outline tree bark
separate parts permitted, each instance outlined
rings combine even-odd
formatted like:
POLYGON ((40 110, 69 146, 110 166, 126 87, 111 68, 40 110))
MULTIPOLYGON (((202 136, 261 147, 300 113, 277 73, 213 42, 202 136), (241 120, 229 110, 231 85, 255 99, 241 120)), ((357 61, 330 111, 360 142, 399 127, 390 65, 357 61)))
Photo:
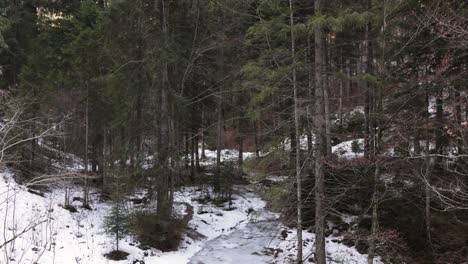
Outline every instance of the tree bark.
POLYGON ((85 122, 85 145, 84 156, 85 168, 84 189, 83 206, 85 207, 89 207, 89 196, 88 175, 88 156, 89 148, 88 144, 89 140, 89 91, 88 84, 86 81, 86 91, 85 122))
POLYGON ((194 181, 195 171, 195 133, 191 133, 190 136, 190 143, 191 148, 190 155, 190 175, 192 182, 194 181))
POLYGON ((254 124, 254 137, 255 151, 255 155, 257 159, 260 157, 259 144, 258 126, 258 122, 259 121, 255 120, 253 126, 254 124))
MULTIPOLYGON (((316 26, 314 39, 315 43, 315 116, 314 121, 315 125, 316 135, 315 164, 315 230, 316 234, 315 249, 315 259, 317 264, 326 264, 325 241, 325 185, 322 164, 326 151, 326 127, 324 112, 324 81, 323 77, 324 65, 324 36, 322 28, 316 26)), ((314 9, 317 16, 322 14, 322 0, 315 0, 314 9)))
POLYGON ((303 263, 302 240, 302 187, 301 170, 300 147, 300 135, 299 122, 300 120, 299 111, 298 92, 296 78, 296 65, 295 44, 294 23, 293 0, 289 0, 290 22, 291 46, 292 68, 292 84, 293 88, 294 108, 294 133, 296 145, 293 150, 293 137, 291 137, 291 152, 295 151, 295 164, 297 205, 297 250, 297 263, 299 264, 303 263))
MULTIPOLYGON (((172 210, 171 206, 169 185, 170 183, 170 170, 169 157, 171 148, 170 147, 171 142, 169 133, 171 124, 170 121, 170 114, 169 97, 170 85, 168 77, 168 63, 165 59, 162 64, 161 73, 160 102, 159 139, 158 148, 159 164, 161 167, 160 179, 158 183, 157 200, 157 215, 163 219, 168 219, 172 210)), ((161 17, 160 15, 162 33, 164 38, 164 44, 165 48, 168 48, 168 29, 169 5, 168 0, 159 0, 160 9, 161 17)))
POLYGON ((371 234, 369 240, 368 260, 368 264, 373 264, 373 262, 375 254, 375 249, 376 237, 378 229, 378 209, 379 197, 378 199, 379 194, 378 193, 377 182, 380 176, 380 167, 378 163, 378 162, 375 163, 374 176, 373 182, 374 187, 372 199, 372 209, 371 230, 371 234))
POLYGON ((238 142, 238 167, 241 172, 242 172, 243 166, 243 149, 244 139, 242 129, 242 122, 243 121, 239 120, 239 126, 238 131, 239 129, 238 142))
POLYGON ((323 101, 324 109, 325 131, 325 155, 331 155, 331 124, 330 117, 329 94, 330 85, 329 78, 329 60, 328 62, 330 56, 327 55, 330 49, 327 44, 324 38, 323 43, 323 48, 322 55, 323 53, 322 74, 322 79, 323 101))
POLYGON ((201 159, 205 159, 206 158, 205 151, 205 109, 206 108, 202 107, 201 130, 201 159))
POLYGON ((218 71, 219 93, 217 103, 217 125, 216 146, 217 150, 216 161, 215 188, 219 188, 220 180, 221 159, 222 137, 223 118, 222 111, 222 107, 224 87, 224 46, 223 48, 224 42, 224 14, 220 14, 219 18, 220 24, 221 29, 219 33, 218 46, 217 63, 218 71))
POLYGON ((194 140, 195 152, 196 170, 196 172, 200 172, 200 163, 199 146, 199 139, 200 133, 197 133, 195 136, 194 140))

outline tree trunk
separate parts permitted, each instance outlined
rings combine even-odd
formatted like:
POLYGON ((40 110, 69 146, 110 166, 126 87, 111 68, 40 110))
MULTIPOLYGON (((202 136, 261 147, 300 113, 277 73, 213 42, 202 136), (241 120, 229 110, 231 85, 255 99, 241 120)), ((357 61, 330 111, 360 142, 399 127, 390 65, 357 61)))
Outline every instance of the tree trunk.
MULTIPOLYGON (((429 129, 425 129, 425 159, 426 173, 424 182, 425 186, 425 210, 424 212, 426 240, 426 250, 430 253, 432 253, 432 247, 431 226, 431 213, 430 209, 431 197, 431 192, 430 187, 431 181, 431 177, 434 165, 434 160, 430 156, 430 133, 429 129)), ((430 114, 426 111, 426 117, 428 124, 430 121, 430 114)), ((427 95, 426 98, 426 109, 430 108, 429 107, 429 103, 427 95)))
POLYGON ((255 155, 257 159, 260 157, 259 148, 259 143, 258 126, 258 122, 259 121, 255 120, 253 126, 254 124, 254 137, 255 151, 255 155))
POLYGON ((322 55, 323 53, 322 74, 322 79, 323 101, 324 110, 325 130, 325 155, 331 155, 331 124, 330 117, 329 94, 330 85, 329 78, 329 59, 327 55, 327 49, 330 50, 325 40, 323 40, 323 48, 322 55))
POLYGON ((102 157, 102 188, 104 193, 109 193, 109 172, 109 167, 108 165, 110 153, 110 147, 109 149, 107 130, 108 129, 104 128, 103 135, 103 147, 102 152, 103 150, 102 157))
MULTIPOLYGON (((435 129, 436 129, 435 133, 436 137, 436 153, 440 155, 443 155, 444 151, 444 141, 445 139, 443 133, 444 122, 443 113, 443 89, 439 87, 439 91, 437 92, 436 101, 436 125, 435 129)), ((438 161, 436 163, 439 168, 443 168, 444 167, 442 163, 444 159, 440 156, 438 156, 436 160, 438 161)))
MULTIPOLYGON (((171 206, 169 185, 170 183, 170 167, 169 156, 171 148, 170 145, 172 141, 170 139, 170 111, 169 96, 170 86, 168 76, 168 63, 164 59, 161 71, 160 106, 160 117, 158 150, 159 164, 161 167, 160 179, 158 183, 157 200, 157 215, 163 219, 169 219, 172 209, 171 206)), ((169 5, 168 0, 159 0, 160 8, 161 29, 163 34, 165 47, 168 48, 168 29, 169 5)))
POLYGON ((118 231, 115 232, 116 238, 116 251, 119 251, 119 236, 118 231))
MULTIPOLYGON (((383 131, 382 130, 379 119, 374 119, 377 115, 383 112, 382 87, 376 87, 370 92, 366 81, 368 107, 367 118, 368 124, 367 129, 368 151, 368 155, 370 155, 370 160, 374 165, 373 186, 372 207, 371 230, 371 234, 369 238, 368 264, 373 264, 373 260, 374 260, 379 221, 378 216, 378 207, 380 202, 378 185, 380 178, 380 161, 379 156, 383 131)), ((371 27, 370 23, 366 24, 365 37, 365 52, 367 57, 367 61, 365 61, 365 72, 366 74, 370 72, 371 61, 370 56, 369 32, 371 27)), ((382 43, 381 73, 379 74, 384 77, 385 59, 385 34, 382 43)), ((385 0, 383 6, 383 13, 384 21, 382 29, 382 32, 385 32, 386 16, 385 0)), ((371 10, 371 0, 367 0, 367 6, 368 10, 371 10)))
POLYGON ((346 98, 348 99, 347 102, 350 103, 351 89, 351 76, 350 61, 348 58, 346 61, 346 98))
POLYGON ((299 136, 296 132, 294 127, 289 126, 290 132, 290 148, 289 157, 290 167, 293 168, 295 167, 295 161, 297 156, 296 153, 296 149, 299 149, 300 151, 300 147, 298 145, 299 139, 300 141, 299 136))
MULTIPOLYGON (((322 159, 323 161, 326 150, 326 128, 324 112, 324 77, 324 35, 321 27, 316 27, 314 40, 315 42, 315 108, 314 119, 316 134, 315 165, 315 230, 316 234, 315 249, 315 259, 317 264, 326 264, 325 241, 325 186, 322 159)), ((315 16, 321 15, 322 11, 322 0, 315 0, 314 8, 315 8, 315 16)))
POLYGON ((204 127, 205 121, 205 111, 204 107, 202 107, 201 132, 201 159, 205 159, 206 158, 205 151, 205 125, 204 127))
POLYGON ((222 111, 222 107, 224 87, 224 47, 223 49, 224 41, 224 14, 220 14, 219 18, 220 24, 221 29, 219 33, 220 35, 218 41, 218 46, 217 63, 218 71, 219 93, 217 103, 217 125, 216 146, 217 150, 216 161, 215 188, 219 188, 220 180, 221 159, 222 137, 223 118, 222 111))
POLYGON ((195 135, 193 132, 190 136, 191 149, 190 154, 190 175, 192 182, 194 181, 195 171, 195 135))
MULTIPOLYGON (((238 167, 241 172, 242 172, 243 166, 243 143, 244 145, 243 135, 241 131, 239 131, 238 142, 239 146, 238 147, 238 167)), ((241 120, 239 126, 239 130, 241 130, 241 125, 242 127, 241 120)))
POLYGON ((89 148, 88 144, 89 140, 89 92, 88 83, 86 83, 86 97, 85 124, 85 145, 84 156, 85 170, 84 189, 83 206, 85 207, 89 207, 89 201, 88 170, 88 156, 89 148))
POLYGON ((294 108, 294 128, 295 126, 294 134, 295 148, 293 148, 293 136, 291 136, 291 152, 295 151, 295 164, 297 204, 297 263, 301 264, 303 260, 302 243, 302 187, 301 170, 300 147, 300 134, 299 123, 300 119, 299 115, 299 111, 298 92, 296 78, 296 67, 295 44, 294 23, 293 0, 289 0, 290 22, 291 45, 292 67, 292 84, 293 88, 294 108))
POLYGON ((194 140, 195 152, 196 170, 196 172, 200 172, 200 163, 199 146, 199 139, 200 133, 197 133, 195 136, 194 140))
MULTIPOLYGON (((344 81, 342 77, 339 81, 339 111, 338 109, 339 115, 339 128, 342 129, 343 125, 343 105, 344 87, 344 81)), ((340 70, 342 74, 343 72, 343 68, 344 67, 340 66, 340 70)), ((341 65, 343 64, 343 59, 341 56, 340 62, 341 60, 341 65)))
POLYGON ((371 230, 371 234, 369 238, 368 262, 368 264, 373 264, 373 262, 375 254, 375 249, 376 237, 378 229, 378 203, 379 203, 377 183, 380 176, 380 167, 378 163, 378 162, 375 163, 374 176, 373 182, 374 187, 372 199, 372 209, 371 230))
POLYGON ((426 164, 427 170, 426 175, 425 194, 425 218, 424 216, 425 222, 426 244, 426 248, 427 252, 431 253, 432 251, 432 245, 431 226, 431 205, 430 207, 431 199, 431 192, 429 182, 430 184, 430 179, 432 172, 432 165, 430 159, 428 155, 426 155, 426 164))

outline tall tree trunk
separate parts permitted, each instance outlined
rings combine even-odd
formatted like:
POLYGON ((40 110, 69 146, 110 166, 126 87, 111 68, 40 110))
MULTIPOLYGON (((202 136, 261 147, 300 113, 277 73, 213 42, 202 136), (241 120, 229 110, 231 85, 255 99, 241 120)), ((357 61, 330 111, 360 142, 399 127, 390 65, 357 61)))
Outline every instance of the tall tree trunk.
MULTIPOLYGON (((325 186, 323 166, 322 161, 326 153, 326 127, 324 112, 324 73, 324 38, 323 29, 320 27, 316 27, 314 41, 315 39, 315 108, 314 119, 316 134, 315 165, 315 230, 316 234, 315 249, 315 259, 317 264, 326 264, 325 241, 325 186)), ((318 16, 322 14, 322 0, 315 0, 314 8, 315 10, 315 15, 318 16)))
POLYGON ((192 182, 194 181, 195 171, 195 133, 192 133, 190 136, 190 143, 191 148, 190 155, 190 175, 192 182))
POLYGON ((238 129, 238 167, 240 172, 244 171, 243 170, 243 148, 244 142, 243 129, 243 125, 242 116, 239 120, 238 129))
POLYGON ((109 193, 110 191, 109 173, 110 171, 109 167, 110 159, 110 143, 107 141, 111 140, 108 137, 108 132, 106 128, 104 128, 103 131, 103 147, 102 152, 103 150, 102 157, 102 188, 104 193, 109 193))
MULTIPOLYGON (((300 120, 299 111, 298 92, 296 78, 296 65, 295 44, 294 23, 293 0, 289 0, 290 18, 291 49, 292 63, 292 84, 293 88, 294 108, 294 125, 295 129, 294 133, 295 137, 296 145, 295 149, 291 149, 291 151, 295 151, 295 164, 297 204, 297 263, 301 264, 303 260, 302 243, 302 188, 301 169, 300 146, 300 135, 299 122, 300 120)), ((292 147, 293 137, 291 137, 291 148, 292 147)))
POLYGON ((189 152, 190 140, 190 136, 188 132, 186 133, 184 133, 184 138, 185 156, 184 154, 185 158, 184 161, 185 165, 185 169, 188 170, 189 168, 189 152))
MULTIPOLYGON (((456 130, 456 134, 458 138, 457 143, 457 151, 458 155, 460 155, 464 154, 463 141, 463 133, 461 125, 462 121, 462 104, 461 106, 462 101, 460 95, 460 88, 456 86, 454 94, 456 107, 455 105, 455 116, 456 124, 455 128, 456 130)), ((457 159, 460 160, 462 159, 457 159)))
POLYGON ((201 159, 205 159, 206 158, 205 151, 205 109, 203 105, 202 108, 201 131, 200 136, 201 134, 201 159))
MULTIPOLYGON (((339 111, 338 109, 339 115, 339 128, 342 129, 343 125, 343 105, 344 87, 344 81, 342 77, 339 81, 339 111)), ((344 66, 340 66, 340 72, 343 73, 343 67, 344 66)), ((343 58, 341 54, 341 60, 340 58, 341 64, 342 65, 343 65, 343 58)))
POLYGON ((224 34, 224 14, 221 13, 219 16, 219 24, 221 28, 218 38, 218 52, 217 57, 218 77, 219 93, 217 103, 217 124, 216 147, 217 148, 216 163, 215 188, 219 188, 220 180, 221 159, 222 137, 223 120, 222 107, 224 87, 224 34))
POLYGON ((351 89, 352 84, 351 83, 351 76, 350 61, 351 60, 347 59, 345 65, 346 63, 346 94, 347 102, 350 103, 351 89))
POLYGON ((253 126, 254 124, 254 136, 255 152, 255 157, 258 159, 260 157, 259 144, 259 137, 258 132, 259 134, 258 127, 258 122, 259 121, 255 120, 253 126))
MULTIPOLYGON (((426 246, 426 248, 427 252, 431 253, 432 251, 432 247, 431 224, 431 204, 430 206, 431 200, 430 179, 431 177, 433 165, 430 158, 429 153, 426 153, 426 173, 425 178, 426 176, 425 185, 425 212, 424 216, 425 222, 426 246)), ((429 140, 427 140, 426 147, 427 149, 429 146, 429 140)))
MULTIPOLYGON (((427 252, 432 253, 432 246, 431 225, 431 209, 430 205, 431 201, 431 192, 430 187, 431 181, 431 177, 434 166, 434 160, 430 156, 430 133, 429 129, 425 129, 425 159, 426 173, 424 182, 425 186, 424 194, 425 196, 425 213, 424 217, 425 221, 426 245, 427 252)), ((430 115, 427 109, 429 109, 429 99, 426 95, 426 113, 425 111, 426 118, 428 125, 430 122, 430 115)))
MULTIPOLYGON (((311 34, 307 34, 307 45, 306 54, 308 70, 308 86, 307 93, 308 97, 307 100, 311 102, 314 97, 314 69, 312 61, 312 51, 313 53, 312 47, 311 34)), ((312 133, 313 129, 313 125, 311 121, 313 115, 312 110, 313 112, 313 105, 308 103, 306 112, 307 114, 307 151, 310 158, 313 153, 313 135, 312 133)), ((313 166, 308 166, 309 170, 313 166)), ((307 163, 307 158, 306 161, 307 163)))
POLYGON ((443 133, 444 122, 443 113, 443 88, 439 88, 439 91, 437 91, 436 102, 436 124, 435 128, 436 144, 436 153, 440 155, 441 156, 438 156, 436 160, 437 160, 436 164, 439 168, 443 168, 444 167, 442 163, 443 159, 441 155, 443 155, 444 151, 444 141, 445 139, 443 133))
POLYGON ((195 136, 194 140, 195 152, 196 170, 196 172, 200 172, 200 163, 199 146, 199 141, 200 133, 197 133, 195 136))
MULTIPOLYGON (((378 185, 380 178, 380 160, 379 155, 381 147, 382 130, 380 126, 380 121, 376 116, 383 112, 382 87, 376 87, 370 92, 366 82, 368 106, 367 118, 368 123, 367 130, 368 135, 365 140, 368 140, 368 153, 371 163, 374 164, 373 185, 372 207, 371 230, 371 234, 369 238, 368 264, 373 264, 375 252, 379 221, 378 216, 378 207, 380 202, 378 185)), ((383 36, 382 46, 381 69, 380 75, 383 79, 385 75, 385 43, 386 9, 385 0, 383 1, 383 15, 384 19, 382 28, 383 36)), ((370 54, 369 33, 371 26, 369 22, 366 26, 365 42, 368 42, 365 45, 365 51, 367 58, 365 69, 365 74, 370 73, 370 67, 371 63, 370 54)), ((370 12, 372 3, 371 0, 367 0, 367 7, 370 12)))
POLYGON ((88 175, 88 163, 89 141, 89 91, 88 84, 86 81, 86 88, 87 94, 86 92, 85 121, 85 145, 84 156, 85 168, 84 189, 83 206, 85 207, 89 207, 89 196, 88 175))
POLYGON ((331 125, 330 116, 329 95, 329 91, 331 82, 329 82, 329 74, 330 56, 326 56, 331 49, 325 40, 323 40, 324 44, 322 53, 324 57, 323 56, 322 73, 322 79, 323 101, 324 109, 325 131, 325 155, 331 155, 331 125))
MULTIPOLYGON (((160 179, 158 183, 157 200, 157 213, 160 218, 165 219, 169 219, 172 210, 171 206, 169 185, 170 183, 170 166, 169 157, 171 149, 170 131, 171 121, 169 97, 170 87, 168 71, 168 64, 165 58, 162 63, 161 72, 160 105, 159 143, 158 144, 159 163, 161 167, 160 179)), ((161 14, 160 18, 161 22, 161 28, 164 39, 164 47, 168 50, 168 34, 169 0, 158 0, 161 14)))
POLYGON ((373 262, 375 254, 375 249, 376 237, 378 229, 378 210, 379 198, 377 183, 379 179, 380 175, 380 166, 378 162, 375 163, 373 182, 374 187, 373 191, 372 202, 372 207, 371 230, 371 234, 369 240, 368 260, 368 264, 373 264, 373 262))
POLYGON ((296 154, 296 149, 300 149, 298 143, 300 139, 298 134, 296 133, 295 129, 295 125, 294 123, 294 127, 289 126, 290 134, 290 148, 289 157, 290 167, 293 168, 295 167, 295 163, 297 155, 296 154))

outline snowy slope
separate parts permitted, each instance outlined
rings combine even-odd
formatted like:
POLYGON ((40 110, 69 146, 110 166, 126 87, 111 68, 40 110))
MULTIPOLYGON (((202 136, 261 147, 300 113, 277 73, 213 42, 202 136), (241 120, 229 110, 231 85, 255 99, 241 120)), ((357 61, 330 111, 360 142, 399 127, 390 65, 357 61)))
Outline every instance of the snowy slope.
MULTIPOLYGON (((136 263, 140 259, 146 264, 169 264, 199 263, 203 260, 204 264, 221 263, 235 263, 241 261, 245 263, 290 263, 295 257, 295 231, 287 228, 278 221, 279 215, 265 210, 266 203, 257 196, 247 187, 237 187, 239 195, 234 194, 233 210, 225 210, 210 203, 206 204, 199 203, 196 198, 212 192, 206 188, 187 187, 179 190, 175 195, 176 212, 184 214, 186 202, 193 207, 194 215, 188 226, 202 236, 195 240, 186 235, 177 252, 162 252, 155 249, 144 250, 137 247, 138 243, 130 235, 120 241, 120 249, 129 253, 128 260, 118 261, 108 260, 104 255, 114 249, 114 238, 105 233, 103 225, 105 216, 111 208, 110 204, 101 201, 98 190, 91 192, 92 210, 82 209, 80 201, 73 201, 73 205, 79 210, 75 214, 61 207, 65 197, 63 185, 49 186, 51 191, 42 196, 28 192, 26 187, 15 182, 13 173, 7 169, 0 173, 0 264, 34 263, 43 264, 75 264, 136 263), (286 239, 281 238, 281 231, 289 233, 286 239)), ((366 263, 366 255, 359 254, 354 248, 350 248, 339 243, 340 238, 329 237, 327 241, 327 252, 330 263, 366 263)), ((314 234, 304 231, 304 253, 312 252, 313 246, 314 234)), ((237 152, 233 150, 223 150, 223 160, 237 159, 237 152)), ((71 186, 70 199, 81 196, 81 187, 71 186)), ((207 151, 208 163, 212 163, 215 156, 215 151, 207 151)), ((344 149, 349 150, 349 143, 345 144, 344 149)), ((244 157, 252 156, 252 153, 246 153, 244 157)))
MULTIPOLYGON (((7 171, 0 174, 0 245, 27 229, 27 231, 12 242, 0 249, 0 263, 81 263, 114 263, 114 261, 107 260, 103 255, 113 249, 113 239, 104 232, 103 225, 104 218, 111 205, 100 202, 97 195, 92 193, 93 202, 92 206, 94 210, 79 209, 79 202, 74 202, 79 211, 75 213, 71 213, 61 207, 64 197, 64 193, 57 189, 43 197, 28 192, 26 187, 19 185, 14 181, 12 173, 7 171)), ((176 194, 176 202, 182 203, 186 202, 192 205, 195 213, 188 225, 207 238, 195 241, 185 236, 179 251, 163 253, 157 250, 142 250, 135 246, 136 242, 130 236, 121 241, 121 249, 131 254, 127 260, 115 263, 132 263, 136 260, 143 260, 147 263, 187 263, 190 257, 202 248, 206 241, 222 235, 226 235, 245 225, 253 215, 248 213, 250 207, 255 211, 264 207, 266 203, 251 194, 236 196, 232 206, 235 210, 227 211, 210 204, 202 205, 190 198, 202 195, 203 191, 192 188, 185 188, 176 194), (208 212, 201 214, 197 214, 201 211, 208 212)), ((78 197, 80 190, 76 189, 72 191, 71 197, 78 197)))

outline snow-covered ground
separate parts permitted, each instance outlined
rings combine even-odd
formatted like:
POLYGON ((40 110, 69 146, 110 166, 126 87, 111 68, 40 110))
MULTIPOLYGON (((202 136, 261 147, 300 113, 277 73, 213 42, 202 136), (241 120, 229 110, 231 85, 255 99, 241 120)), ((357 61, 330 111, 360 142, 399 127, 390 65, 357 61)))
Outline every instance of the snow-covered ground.
MULTIPOLYGON (((77 206, 78 212, 72 213, 62 207, 64 194, 60 189, 55 189, 44 197, 28 192, 27 188, 14 182, 12 173, 7 171, 0 174, 0 246, 17 235, 15 240, 0 249, 0 263, 77 263, 81 264, 90 263, 114 263, 103 256, 113 249, 113 237, 105 233, 103 224, 105 216, 110 209, 110 205, 100 201, 97 193, 92 194, 93 210, 79 209, 80 202, 75 200, 73 205, 77 206)), ((190 257, 203 248, 204 243, 219 236, 228 234, 248 223, 254 214, 248 213, 250 208, 255 211, 262 209, 266 203, 255 196, 247 194, 240 196, 234 195, 235 199, 231 205, 234 210, 224 210, 211 204, 201 204, 191 198, 203 195, 204 191, 193 188, 183 188, 176 195, 176 204, 189 203, 194 209, 193 219, 189 222, 189 226, 206 238, 195 241, 189 237, 185 237, 178 251, 164 253, 157 250, 142 250, 136 246, 137 242, 129 235, 120 242, 120 249, 130 253, 128 260, 116 263, 132 263, 136 260, 143 260, 147 263, 187 263, 190 257), (203 211, 207 213, 198 214, 203 211)), ((73 189, 70 198, 79 197, 80 189, 73 189)))
MULTIPOLYGON (((137 247, 137 242, 129 235, 120 242, 121 249, 129 253, 128 259, 120 262, 108 260, 104 255, 113 249, 113 237, 104 232, 103 221, 110 208, 109 204, 100 201, 97 193, 92 193, 93 211, 79 208, 80 201, 73 201, 79 212, 73 213, 61 207, 65 194, 59 189, 54 189, 43 197, 29 192, 26 187, 15 183, 12 172, 4 171, 0 176, 0 246, 17 235, 17 238, 0 249, 0 263, 39 263, 43 264, 64 263, 133 263, 137 260, 143 260, 145 264, 184 263, 221 263, 232 263, 242 261, 246 263, 288 263, 295 254, 295 233, 280 224, 278 215, 265 210, 265 203, 251 191, 244 188, 241 195, 234 195, 235 200, 231 206, 235 210, 228 210, 209 204, 202 204, 191 198, 203 195, 207 191, 191 187, 181 189, 176 196, 179 210, 183 210, 182 203, 189 203, 194 209, 193 218, 188 225, 204 237, 197 240, 185 236, 178 251, 164 253, 155 249, 144 250, 137 247), (288 233, 286 239, 280 239, 282 230, 288 233)), ((340 263, 365 263, 365 257, 352 248, 347 247, 329 238, 327 245, 330 260, 340 263)), ((314 235, 304 231, 305 242, 305 252, 311 251, 314 235)), ((78 197, 81 189, 72 189, 71 197, 78 197)))
MULTIPOLYGON (((239 154, 238 150, 234 149, 222 149, 221 152, 221 162, 237 161, 238 159, 239 154)), ((217 152, 218 151, 214 150, 205 149, 205 159, 201 160, 200 164, 205 166, 208 165, 216 164, 216 158, 217 152)), ((252 152, 243 152, 243 158, 244 160, 249 158, 254 157, 255 154, 252 152)), ((200 149, 201 149, 201 145, 200 144, 200 149)), ((201 150, 198 151, 201 153, 201 150)))
MULTIPOLYGON (((199 233, 198 239, 189 235, 185 235, 178 250, 173 252, 164 252, 154 249, 142 249, 138 247, 139 242, 129 235, 122 239, 119 245, 120 249, 129 253, 127 260, 119 261, 108 260, 104 255, 114 249, 114 237, 106 233, 104 227, 104 219, 112 207, 109 203, 102 201, 98 190, 91 192, 92 210, 82 209, 79 198, 82 194, 82 188, 68 184, 70 191, 69 197, 78 212, 73 213, 63 208, 65 183, 48 186, 50 191, 41 196, 28 191, 28 188, 15 182, 14 175, 10 170, 3 168, 0 172, 0 263, 11 264, 23 263, 60 264, 143 263, 147 264, 222 263, 288 263, 293 262, 296 251, 295 231, 289 229, 280 223, 278 214, 265 210, 266 203, 262 200, 247 186, 237 186, 237 192, 231 205, 226 204, 224 208, 208 203, 203 205, 197 198, 205 196, 211 192, 209 188, 189 187, 181 188, 175 195, 175 209, 180 215, 185 213, 186 203, 193 207, 193 217, 189 223, 189 228, 199 233)), ((359 254, 355 249, 341 245, 339 237, 329 237, 327 241, 327 252, 330 263, 366 263, 366 255, 359 254)), ((314 234, 303 231, 305 256, 313 250, 314 234)), ((222 150, 222 161, 236 160, 238 156, 237 150, 222 150)), ((206 165, 214 164, 216 157, 216 151, 206 150, 206 165)), ((79 170, 81 163, 74 155, 69 157, 73 164, 62 169, 79 170)), ((132 211, 138 209, 129 201, 127 205, 132 211)), ((286 177, 272 177, 274 181, 284 181, 286 177)), ((349 152, 351 144, 347 143, 342 146, 349 152)), ((254 153, 244 153, 244 158, 252 157, 254 153)), ((144 193, 136 193, 137 197, 144 193)))
POLYGON ((361 157, 363 156, 364 144, 364 139, 360 138, 362 139, 356 139, 342 142, 332 147, 332 152, 337 155, 344 158, 351 159, 349 158, 361 157), (360 148, 356 149, 360 151, 357 152, 353 152, 353 144, 357 144, 355 145, 360 148))

